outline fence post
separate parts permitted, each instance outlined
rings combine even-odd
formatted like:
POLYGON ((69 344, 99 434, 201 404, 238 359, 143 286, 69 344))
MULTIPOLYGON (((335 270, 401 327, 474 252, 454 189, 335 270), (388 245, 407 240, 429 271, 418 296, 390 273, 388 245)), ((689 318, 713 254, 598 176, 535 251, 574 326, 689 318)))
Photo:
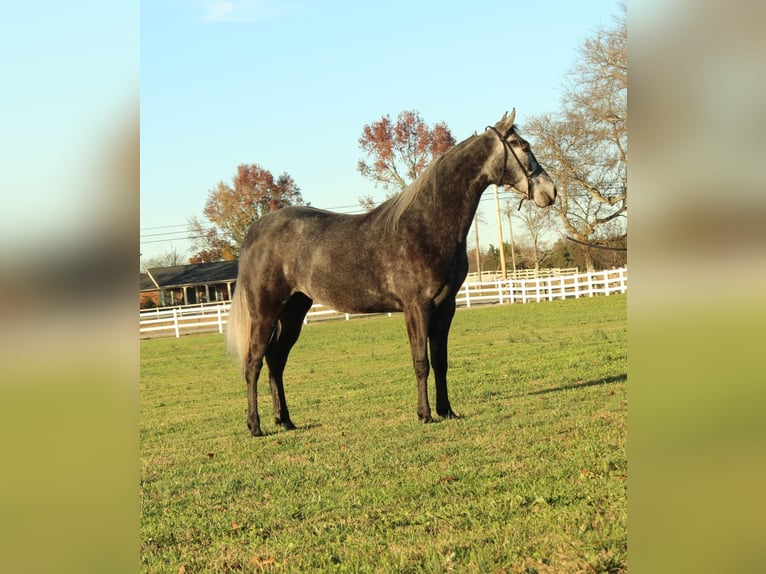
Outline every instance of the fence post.
POLYGON ((470 301, 469 289, 468 282, 465 282, 464 285, 465 290, 466 306, 468 309, 471 306, 470 301))
POLYGON ((176 338, 180 338, 179 326, 178 319, 178 310, 174 308, 173 311, 173 318, 175 333, 176 338))
POLYGON ((217 312, 217 316, 219 329, 219 333, 222 334, 223 332, 223 326, 221 309, 222 305, 218 305, 216 310, 217 312))
POLYGON ((498 280, 496 284, 498 290, 499 304, 503 304, 503 302, 502 281, 498 280))

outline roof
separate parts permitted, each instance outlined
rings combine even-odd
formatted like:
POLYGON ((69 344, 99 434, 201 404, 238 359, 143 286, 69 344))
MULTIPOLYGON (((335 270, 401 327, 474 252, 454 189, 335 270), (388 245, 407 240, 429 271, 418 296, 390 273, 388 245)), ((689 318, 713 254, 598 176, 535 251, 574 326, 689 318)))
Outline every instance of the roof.
POLYGON ((167 267, 148 268, 147 272, 160 288, 180 287, 194 285, 201 285, 219 283, 236 280, 238 272, 238 260, 223 261, 167 267))
POLYGON ((157 288, 151 277, 146 273, 140 273, 140 291, 147 291, 156 290, 157 288))

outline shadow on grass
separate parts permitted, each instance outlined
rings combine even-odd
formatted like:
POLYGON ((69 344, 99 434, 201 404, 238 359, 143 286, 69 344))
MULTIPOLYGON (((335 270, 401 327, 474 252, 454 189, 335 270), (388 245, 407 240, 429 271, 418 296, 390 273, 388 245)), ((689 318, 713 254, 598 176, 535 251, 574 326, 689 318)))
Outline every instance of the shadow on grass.
POLYGON ((281 425, 263 429, 263 434, 259 437, 253 437, 255 438, 259 438, 283 436, 288 436, 293 433, 299 433, 321 427, 322 423, 308 423, 306 424, 296 425, 295 429, 284 429, 281 425))
POLYGON ((310 422, 312 423, 301 424, 303 425, 298 425, 296 429, 294 429, 298 431, 302 431, 311 430, 316 428, 320 428, 323 426, 322 423, 318 422, 310 422))
POLYGON ((620 373, 622 374, 605 377, 599 379, 568 384, 557 387, 549 388, 516 395, 517 397, 539 395, 562 391, 612 384, 626 382, 627 380, 627 373, 620 373))

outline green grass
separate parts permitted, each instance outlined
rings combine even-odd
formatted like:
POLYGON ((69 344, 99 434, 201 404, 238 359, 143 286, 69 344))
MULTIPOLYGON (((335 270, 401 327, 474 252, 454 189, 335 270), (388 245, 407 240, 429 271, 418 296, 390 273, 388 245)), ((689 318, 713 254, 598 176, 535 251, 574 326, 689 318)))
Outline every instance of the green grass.
MULTIPOLYGON (((626 497, 627 340, 625 295, 586 299, 458 310, 450 337, 450 400, 460 419, 418 424, 416 388, 402 316, 374 317, 307 325, 292 354, 285 377, 287 399, 298 430, 290 432, 274 426, 266 376, 258 387, 264 438, 251 438, 247 430, 245 387, 233 358, 224 353, 224 338, 219 334, 141 341, 141 556, 143 572, 519 572, 623 572, 627 570, 626 497)), ((436 404, 431 379, 430 400, 436 404)))

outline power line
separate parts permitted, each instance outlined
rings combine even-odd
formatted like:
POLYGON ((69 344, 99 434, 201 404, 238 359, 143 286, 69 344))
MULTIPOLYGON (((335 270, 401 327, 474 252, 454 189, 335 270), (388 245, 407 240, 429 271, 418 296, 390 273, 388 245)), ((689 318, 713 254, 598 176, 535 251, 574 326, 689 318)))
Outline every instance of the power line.
POLYGON ((140 241, 140 244, 145 244, 158 243, 169 242, 179 240, 192 240, 201 238, 206 236, 202 235, 195 235, 197 236, 192 236, 172 238, 159 239, 143 241, 140 241))
POLYGON ((189 223, 184 223, 186 224, 179 224, 165 225, 153 226, 141 228, 143 230, 149 230, 160 229, 176 227, 188 227, 189 223))
MULTIPOLYGON (((183 230, 157 233, 140 235, 140 238, 149 237, 155 237, 169 235, 185 234, 189 232, 188 228, 187 230, 183 230)), ((209 227, 211 228, 203 229, 203 231, 209 231, 213 227, 209 227)))
MULTIPOLYGON (((205 235, 197 234, 191 235, 189 229, 190 223, 185 223, 181 224, 173 224, 150 226, 140 228, 139 244, 148 244, 165 243, 175 241, 192 241, 196 239, 201 239, 205 235), (156 231, 165 229, 169 231, 156 231), (180 229, 172 230, 175 228, 186 228, 180 229), (153 233, 143 233, 151 231, 153 233)), ((358 204, 335 206, 318 208, 325 210, 345 214, 354 215, 366 213, 366 210, 358 204)), ((515 197, 516 193, 512 190, 505 188, 499 188, 499 197, 502 199, 507 199, 515 197)), ((480 202, 491 201, 495 200, 491 194, 484 193, 481 198, 480 202)), ((202 229, 204 231, 209 231, 215 228, 214 224, 202 229)))

